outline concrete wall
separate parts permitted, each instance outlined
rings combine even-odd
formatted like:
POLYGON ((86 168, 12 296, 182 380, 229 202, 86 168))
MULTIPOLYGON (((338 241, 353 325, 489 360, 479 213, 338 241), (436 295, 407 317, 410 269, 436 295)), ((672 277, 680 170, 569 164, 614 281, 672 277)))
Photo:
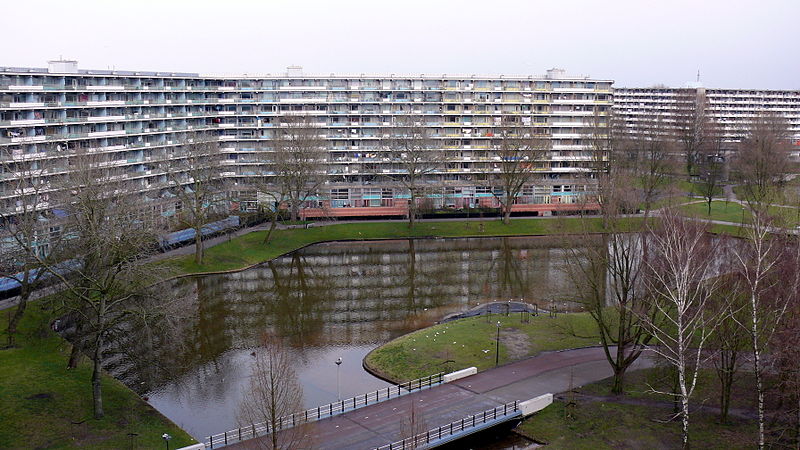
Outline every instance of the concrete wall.
POLYGON ((526 401, 520 403, 519 406, 524 418, 543 409, 553 403, 553 394, 548 393, 526 401))
POLYGON ((446 383, 450 382, 473 375, 477 373, 476 367, 472 367, 446 374, 443 377, 443 382, 446 383))

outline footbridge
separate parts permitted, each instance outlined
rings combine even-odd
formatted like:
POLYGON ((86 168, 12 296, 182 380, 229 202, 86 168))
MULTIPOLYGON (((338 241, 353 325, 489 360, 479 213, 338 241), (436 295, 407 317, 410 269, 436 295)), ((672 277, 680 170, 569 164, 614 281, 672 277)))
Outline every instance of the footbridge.
POLYGON ((204 443, 184 449, 225 448, 248 448, 258 444, 257 440, 271 440, 273 431, 280 442, 295 441, 298 447, 328 449, 375 449, 388 450, 435 447, 504 423, 515 421, 542 409, 552 402, 552 393, 564 392, 572 387, 598 381, 612 375, 602 348, 593 347, 546 353, 479 373, 473 367, 449 374, 438 374, 305 411, 283 418, 274 431, 266 424, 257 424, 207 437, 204 443))

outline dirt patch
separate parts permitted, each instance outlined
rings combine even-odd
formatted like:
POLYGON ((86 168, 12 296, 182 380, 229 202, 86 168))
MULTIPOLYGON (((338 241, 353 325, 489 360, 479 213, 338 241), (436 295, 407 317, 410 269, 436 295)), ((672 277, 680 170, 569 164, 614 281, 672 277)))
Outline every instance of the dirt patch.
POLYGON ((528 357, 531 346, 529 336, 524 332, 514 328, 503 328, 500 333, 500 341, 507 350, 509 360, 519 360, 528 357))

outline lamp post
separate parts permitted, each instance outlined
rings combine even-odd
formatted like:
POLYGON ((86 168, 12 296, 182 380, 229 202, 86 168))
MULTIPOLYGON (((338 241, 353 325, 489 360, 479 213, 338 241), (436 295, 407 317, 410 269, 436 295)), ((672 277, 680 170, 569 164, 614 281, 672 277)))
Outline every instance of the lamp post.
POLYGON ((162 436, 162 438, 165 442, 166 446, 166 449, 169 450, 169 441, 171 438, 171 437, 168 433, 164 433, 162 436))
POLYGON ((342 363, 343 362, 341 357, 339 357, 335 362, 335 363, 337 367, 337 398, 340 402, 341 400, 340 385, 340 367, 342 363))
POLYGON ((501 324, 499 320, 497 323, 496 348, 496 359, 495 366, 497 367, 499 364, 499 350, 500 330, 501 324))

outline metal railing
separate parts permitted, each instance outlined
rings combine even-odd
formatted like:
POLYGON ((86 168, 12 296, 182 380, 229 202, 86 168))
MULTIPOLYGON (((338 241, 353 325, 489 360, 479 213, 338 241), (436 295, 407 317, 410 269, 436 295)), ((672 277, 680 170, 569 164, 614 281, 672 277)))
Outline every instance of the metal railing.
POLYGON ((464 418, 425 432, 404 439, 390 444, 375 448, 375 450, 399 450, 414 449, 426 446, 440 440, 479 426, 488 422, 495 421, 506 417, 518 415, 520 411, 518 401, 514 401, 464 418))
POLYGON ((209 436, 205 445, 209 448, 226 445, 266 435, 276 431, 294 427, 302 424, 316 421, 406 394, 438 385, 443 382, 444 372, 435 374, 346 399, 278 418, 275 422, 275 426, 266 421, 209 436))

